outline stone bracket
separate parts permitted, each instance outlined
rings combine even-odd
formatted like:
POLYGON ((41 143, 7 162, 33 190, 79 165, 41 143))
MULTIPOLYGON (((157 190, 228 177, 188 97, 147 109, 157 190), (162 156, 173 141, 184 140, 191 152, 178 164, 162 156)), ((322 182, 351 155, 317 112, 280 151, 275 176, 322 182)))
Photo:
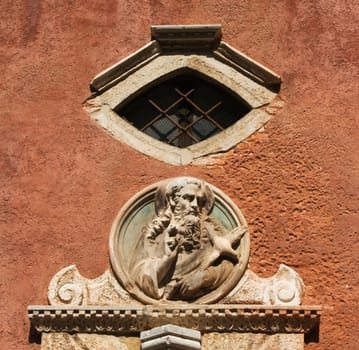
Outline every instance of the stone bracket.
POLYGON ((50 306, 28 306, 28 315, 32 328, 39 333, 48 332, 89 333, 126 334, 139 333, 143 331, 168 324, 189 328, 203 332, 255 332, 272 334, 277 333, 309 333, 318 331, 321 311, 319 306, 282 307, 278 306, 244 305, 226 305, 222 304, 208 305, 192 305, 159 305, 115 307, 106 307, 88 306, 84 307, 50 306))

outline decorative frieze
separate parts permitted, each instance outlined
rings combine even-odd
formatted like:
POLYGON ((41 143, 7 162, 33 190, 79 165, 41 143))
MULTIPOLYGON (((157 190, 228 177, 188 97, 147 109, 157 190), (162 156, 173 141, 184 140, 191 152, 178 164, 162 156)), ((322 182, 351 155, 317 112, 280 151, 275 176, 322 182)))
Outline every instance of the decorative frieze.
POLYGON ((321 307, 280 307, 245 305, 228 305, 222 304, 208 305, 182 304, 177 306, 169 305, 156 306, 98 307, 29 306, 28 313, 32 327, 38 332, 61 332, 125 334, 136 333, 166 324, 171 324, 204 332, 251 332, 274 333, 309 333, 317 328, 320 319, 321 307))

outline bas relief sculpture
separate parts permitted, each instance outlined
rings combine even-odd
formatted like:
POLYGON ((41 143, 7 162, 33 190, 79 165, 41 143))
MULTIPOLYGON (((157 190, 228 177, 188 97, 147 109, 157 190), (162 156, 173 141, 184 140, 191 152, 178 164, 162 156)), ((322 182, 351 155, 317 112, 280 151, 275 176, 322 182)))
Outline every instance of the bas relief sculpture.
MULTIPOLYGON (((110 252, 111 268, 98 278, 90 279, 82 277, 75 265, 68 266, 57 273, 50 282, 48 293, 50 306, 29 306, 29 316, 33 328, 42 335, 42 350, 73 348, 119 349, 136 348, 150 349, 169 345, 167 337, 158 332, 158 328, 168 324, 185 327, 177 336, 170 338, 180 342, 172 344, 177 348, 189 348, 187 339, 183 337, 193 327, 204 333, 202 346, 211 350, 225 343, 228 348, 235 349, 238 345, 238 340, 229 345, 228 339, 244 333, 247 337, 240 340, 244 348, 303 349, 303 333, 308 333, 319 325, 320 312, 315 307, 299 308, 303 297, 304 285, 299 275, 283 263, 273 277, 261 278, 249 269, 249 232, 243 215, 233 202, 219 189, 200 180, 188 177, 179 177, 151 185, 136 194, 128 201, 117 215, 110 232, 110 252), (135 345, 127 336, 152 329, 148 342, 137 337, 135 345), (213 338, 210 332, 215 332, 219 338, 213 338), (288 341, 282 342, 286 335, 290 336, 288 341), (210 335, 207 341, 205 334, 210 335)), ((199 349, 201 344, 197 342, 190 348, 199 349)))
POLYGON ((148 296, 154 299, 181 300, 191 300, 202 296, 220 286, 228 277, 235 265, 239 263, 240 255, 238 250, 242 237, 247 231, 246 226, 239 226, 226 233, 216 220, 209 216, 214 204, 214 194, 207 184, 196 179, 183 177, 170 180, 158 188, 154 199, 157 216, 144 227, 130 263, 131 273, 138 287, 148 296))
POLYGON ((303 296, 304 286, 300 276, 292 269, 282 263, 273 277, 261 278, 249 269, 249 234, 246 222, 239 208, 219 189, 201 180, 189 177, 177 177, 151 185, 134 195, 123 207, 118 214, 111 229, 109 251, 111 266, 102 276, 94 279, 87 279, 81 276, 75 265, 68 266, 57 273, 53 278, 49 286, 48 299, 52 305, 159 305, 164 304, 170 308, 189 304, 197 305, 218 303, 229 304, 292 305, 300 305, 303 296))
POLYGON ((131 198, 121 210, 113 224, 110 235, 110 250, 111 268, 98 278, 88 279, 81 276, 75 265, 63 269, 54 276, 49 286, 48 297, 51 307, 36 306, 28 307, 32 328, 41 335, 41 350, 88 349, 208 349, 237 349, 239 343, 243 349, 303 349, 304 333, 315 332, 319 329, 320 310, 315 307, 299 308, 302 299, 304 286, 302 281, 295 271, 284 265, 280 265, 278 272, 270 278, 261 278, 249 270, 249 234, 245 220, 240 211, 228 197, 215 187, 194 178, 179 177, 149 186, 131 198))

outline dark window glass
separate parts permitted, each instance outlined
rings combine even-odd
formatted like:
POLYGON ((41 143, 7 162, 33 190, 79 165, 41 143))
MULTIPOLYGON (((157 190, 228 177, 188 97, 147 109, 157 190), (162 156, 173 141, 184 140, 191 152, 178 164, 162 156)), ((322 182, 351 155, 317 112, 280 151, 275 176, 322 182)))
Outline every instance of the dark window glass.
POLYGON ((125 119, 135 127, 156 139, 177 147, 183 148, 206 139, 224 130, 233 124, 250 111, 250 107, 240 99, 234 96, 222 87, 192 75, 182 75, 167 80, 150 88, 123 106, 115 110, 118 115, 125 119))

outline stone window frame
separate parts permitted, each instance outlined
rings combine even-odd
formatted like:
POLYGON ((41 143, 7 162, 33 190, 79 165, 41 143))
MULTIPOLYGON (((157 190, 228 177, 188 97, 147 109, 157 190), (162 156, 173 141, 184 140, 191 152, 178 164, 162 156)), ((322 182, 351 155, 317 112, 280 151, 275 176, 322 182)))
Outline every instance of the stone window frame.
POLYGON ((93 94, 85 103, 85 108, 93 119, 116 139, 147 155, 173 165, 185 165, 209 155, 227 151, 235 146, 263 127, 271 119, 271 114, 265 109, 276 97, 280 87, 281 79, 278 75, 233 48, 221 40, 221 25, 198 25, 196 26, 151 26, 152 41, 136 52, 96 76, 92 81, 90 86, 93 94), (223 86, 246 102, 252 110, 225 130, 203 141, 184 148, 179 148, 157 140, 137 129, 120 117, 114 110, 139 94, 150 86, 173 76, 192 73, 223 86))

